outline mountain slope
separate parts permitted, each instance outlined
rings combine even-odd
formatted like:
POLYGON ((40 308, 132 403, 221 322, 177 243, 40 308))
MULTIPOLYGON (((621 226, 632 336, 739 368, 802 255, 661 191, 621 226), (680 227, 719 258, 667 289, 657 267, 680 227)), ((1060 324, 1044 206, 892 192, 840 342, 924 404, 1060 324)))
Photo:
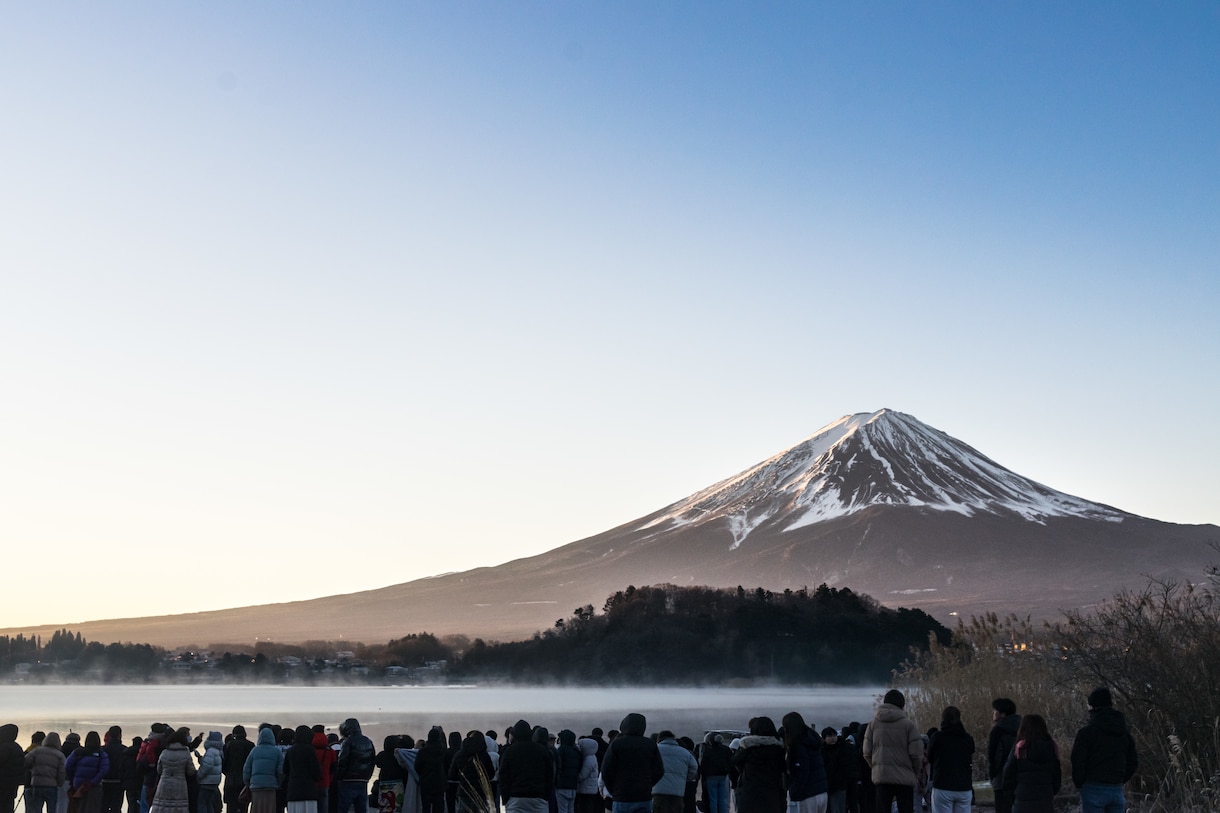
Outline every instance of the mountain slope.
POLYGON ((736 475, 638 520, 533 557, 364 592, 307 601, 147 619, 128 619, 69 625, 93 641, 143 641, 166 645, 223 641, 334 639, 378 641, 422 630, 506 638, 524 637, 587 604, 599 608, 609 594, 630 584, 698 584, 786 589, 825 583, 870 594, 887 604, 922 607, 947 622, 952 614, 991 612, 1053 617, 1061 610, 1104 600, 1123 587, 1140 587, 1147 577, 1198 579, 1214 554, 1207 543, 1220 537, 1220 528, 1156 522, 1059 492, 1009 471, 962 442, 905 414, 885 410, 843 417, 797 445, 736 475))

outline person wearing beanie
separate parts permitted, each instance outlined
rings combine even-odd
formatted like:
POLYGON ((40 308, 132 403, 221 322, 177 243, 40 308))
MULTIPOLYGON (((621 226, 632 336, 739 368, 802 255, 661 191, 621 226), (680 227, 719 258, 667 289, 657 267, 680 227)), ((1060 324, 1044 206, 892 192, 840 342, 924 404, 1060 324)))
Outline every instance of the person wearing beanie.
POLYGON ((1013 796, 1003 788, 1002 776, 1005 765, 1017 740, 1017 734, 1021 721, 1021 716, 1016 713, 1016 705, 1013 700, 1006 698, 997 698, 992 702, 993 714, 993 725, 988 736, 988 762, 989 776, 995 795, 995 813, 1012 813, 1013 796))
POLYGON ((1081 813, 1123 813, 1126 809, 1123 787, 1133 776, 1138 766, 1135 744, 1122 713, 1113 708, 1112 696, 1108 688, 1100 687, 1088 694, 1089 721, 1077 732, 1071 752, 1072 778, 1080 793, 1081 813))
POLYGON ((917 726, 904 712, 905 698, 899 690, 891 689, 886 694, 865 734, 862 749, 863 756, 870 769, 872 782, 875 787, 876 811, 889 811, 893 802, 897 803, 898 813, 913 813, 919 778, 923 766, 924 748, 921 734, 917 726))

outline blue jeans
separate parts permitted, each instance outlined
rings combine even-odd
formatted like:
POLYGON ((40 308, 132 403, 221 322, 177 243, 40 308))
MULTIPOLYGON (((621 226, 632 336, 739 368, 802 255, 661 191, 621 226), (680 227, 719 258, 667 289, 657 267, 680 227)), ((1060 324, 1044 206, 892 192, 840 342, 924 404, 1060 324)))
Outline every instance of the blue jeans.
POLYGON ((1122 786, 1085 783, 1079 790, 1082 813, 1126 813, 1126 804, 1122 786))
POLYGON ((652 803, 649 799, 648 801, 632 802, 623 802, 613 801, 612 813, 651 813, 652 809, 652 803))
POLYGON ((29 813, 40 813, 45 803, 47 813, 55 813, 59 790, 58 786, 27 786, 26 793, 33 805, 29 809, 29 813))
POLYGON ((343 780, 339 782, 338 797, 338 807, 339 813, 349 813, 354 804, 355 813, 368 813, 368 788, 366 780, 343 780))
POLYGON ((707 809, 709 813, 729 813, 730 800, 729 795, 730 788, 729 777, 725 776, 706 776, 707 809))

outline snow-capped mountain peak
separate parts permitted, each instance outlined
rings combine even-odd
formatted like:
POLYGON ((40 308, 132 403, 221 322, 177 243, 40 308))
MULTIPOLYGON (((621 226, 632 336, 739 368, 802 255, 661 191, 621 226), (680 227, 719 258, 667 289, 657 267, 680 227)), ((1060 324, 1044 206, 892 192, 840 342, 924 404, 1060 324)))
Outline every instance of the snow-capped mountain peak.
POLYGON ((1056 491, 1004 468, 966 444, 903 413, 886 409, 841 417, 792 448, 670 506, 642 527, 656 531, 721 519, 727 521, 737 547, 758 526, 771 520, 785 532, 880 505, 899 506, 972 515, 978 513, 1015 514, 1037 523, 1054 516, 1119 521, 1128 515, 1115 509, 1056 491))

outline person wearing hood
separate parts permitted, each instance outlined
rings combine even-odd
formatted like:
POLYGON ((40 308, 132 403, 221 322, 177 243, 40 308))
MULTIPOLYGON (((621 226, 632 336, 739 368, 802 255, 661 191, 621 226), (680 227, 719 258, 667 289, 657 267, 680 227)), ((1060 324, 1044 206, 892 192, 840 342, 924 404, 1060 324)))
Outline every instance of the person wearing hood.
POLYGON ((0 726, 0 813, 14 813, 14 810, 18 787, 23 783, 25 773, 24 760, 24 751, 17 742, 19 730, 17 725, 11 723, 0 726))
POLYGON ((166 724, 158 722, 151 725, 149 736, 143 741, 137 761, 137 767, 142 779, 142 785, 139 805, 141 813, 148 813, 155 793, 157 782, 156 766, 160 753, 170 733, 169 728, 166 724))
POLYGON ((340 725, 339 733, 342 738, 336 765, 335 780, 338 784, 338 813, 351 813, 352 809, 357 813, 368 813, 368 783, 372 776, 376 754, 372 741, 362 733, 360 725, 356 718, 348 718, 340 725))
POLYGON ((1024 717, 1019 728, 1016 742, 1002 773, 1002 784, 1013 800, 1013 813, 1054 813, 1054 798, 1061 786, 1061 766, 1058 748, 1049 733, 1045 720, 1041 715, 1029 714, 1024 717))
POLYGON ((70 800, 70 809, 82 813, 100 813, 101 807, 102 782, 109 773, 110 767, 109 755, 103 750, 100 736, 97 731, 89 731, 83 745, 72 752, 66 759, 65 771, 69 786, 70 800))
POLYGON ((458 753, 454 758, 450 767, 449 780, 456 785, 455 798, 455 810, 459 813, 473 813, 493 809, 491 780, 495 770, 488 748, 488 738, 480 731, 470 731, 463 740, 458 753))
POLYGON ((268 727, 258 729, 257 743, 250 752, 243 767, 242 777, 244 784, 250 791, 250 813, 276 813, 276 794, 284 778, 284 752, 277 746, 274 730, 268 727))
POLYGON ((613 800, 612 813, 649 813, 652 805, 652 789, 665 773, 665 767, 657 744, 646 736, 646 719, 643 714, 629 713, 620 724, 620 734, 610 742, 602 762, 602 782, 613 800))
POLYGON ((548 746, 534 740, 532 727, 525 720, 520 720, 513 726, 511 742, 500 753, 499 770, 499 790, 506 813, 549 813, 549 803, 554 790, 555 762, 548 746))
POLYGON ((198 794, 198 813, 221 813, 222 803, 219 787, 223 772, 223 739, 220 731, 210 731, 204 742, 204 753, 200 758, 197 772, 198 794))
POLYGON ((26 753, 24 757, 24 765, 29 774, 26 795, 33 805, 29 809, 30 813, 38 813, 45 808, 46 813, 55 813, 61 786, 66 782, 65 758, 61 748, 61 741, 58 732, 49 732, 44 738, 42 744, 26 753))
POLYGON ((932 740, 928 750, 932 786, 931 813, 969 813, 973 794, 972 769, 975 744, 973 739, 961 723, 961 711, 955 706, 948 706, 943 711, 939 730, 932 740))
POLYGON ((1021 718, 1018 714, 1015 702, 1008 698, 997 698, 992 702, 993 714, 993 724, 988 737, 988 767, 991 784, 995 792, 995 813, 1011 813, 1013 801, 1009 794, 1003 790, 1002 773, 1016 740, 1021 718))
POLYGON ((193 778, 197 773, 189 745, 191 739, 189 729, 179 727, 168 736, 158 758, 156 767, 157 779, 156 788, 150 808, 151 813, 186 813, 190 810, 188 777, 193 778))
POLYGON ((652 810, 656 813, 683 813, 687 784, 694 781, 698 775, 698 764, 693 754, 678 742, 674 734, 666 729, 658 734, 657 747, 662 759, 664 774, 652 787, 652 810))
POLYGON ((419 751, 416 761, 416 770, 419 780, 419 789, 422 813, 445 813, 445 794, 447 783, 447 774, 445 766, 447 752, 446 739, 443 729, 434 725, 429 731, 423 746, 419 751))
POLYGON ((316 726, 311 733, 311 743, 319 769, 319 778, 316 785, 317 807, 318 813, 328 813, 330 793, 337 757, 336 752, 331 748, 324 730, 316 726))
POLYGON ((1112 694, 1108 688, 1098 687, 1088 695, 1089 721, 1076 734, 1071 753, 1072 778, 1080 793, 1082 813, 1123 813, 1126 809, 1123 787, 1134 775, 1138 767, 1138 759, 1134 741, 1122 713, 1113 708, 1112 694))
POLYGON ((787 807, 785 784, 786 776, 786 761, 784 745, 771 718, 763 716, 751 719, 748 726, 749 733, 740 739, 739 748, 734 752, 731 766, 737 777, 736 788, 736 810, 754 813, 784 813, 787 807))
POLYGON ((577 746, 575 733, 567 728, 558 732, 558 744, 555 750, 556 775, 555 780, 555 795, 558 813, 573 813, 583 759, 582 751, 577 746))
POLYGON ((576 796, 574 802, 574 813, 604 813, 604 808, 598 785, 600 771, 597 763, 598 741, 591 737, 582 737, 577 743, 582 759, 577 778, 576 796))
POLYGON ((823 751, 823 741, 806 723, 800 713, 792 710, 782 718, 782 728, 785 747, 789 800, 795 807, 795 813, 826 813, 828 805, 828 783, 823 751))
POLYGON ((913 813, 919 778, 923 765, 924 749, 922 736, 917 726, 904 711, 905 697, 898 689, 891 689, 885 695, 865 735, 862 750, 864 758, 870 767, 872 781, 875 788, 876 811, 888 811, 896 799, 898 813, 913 813))

